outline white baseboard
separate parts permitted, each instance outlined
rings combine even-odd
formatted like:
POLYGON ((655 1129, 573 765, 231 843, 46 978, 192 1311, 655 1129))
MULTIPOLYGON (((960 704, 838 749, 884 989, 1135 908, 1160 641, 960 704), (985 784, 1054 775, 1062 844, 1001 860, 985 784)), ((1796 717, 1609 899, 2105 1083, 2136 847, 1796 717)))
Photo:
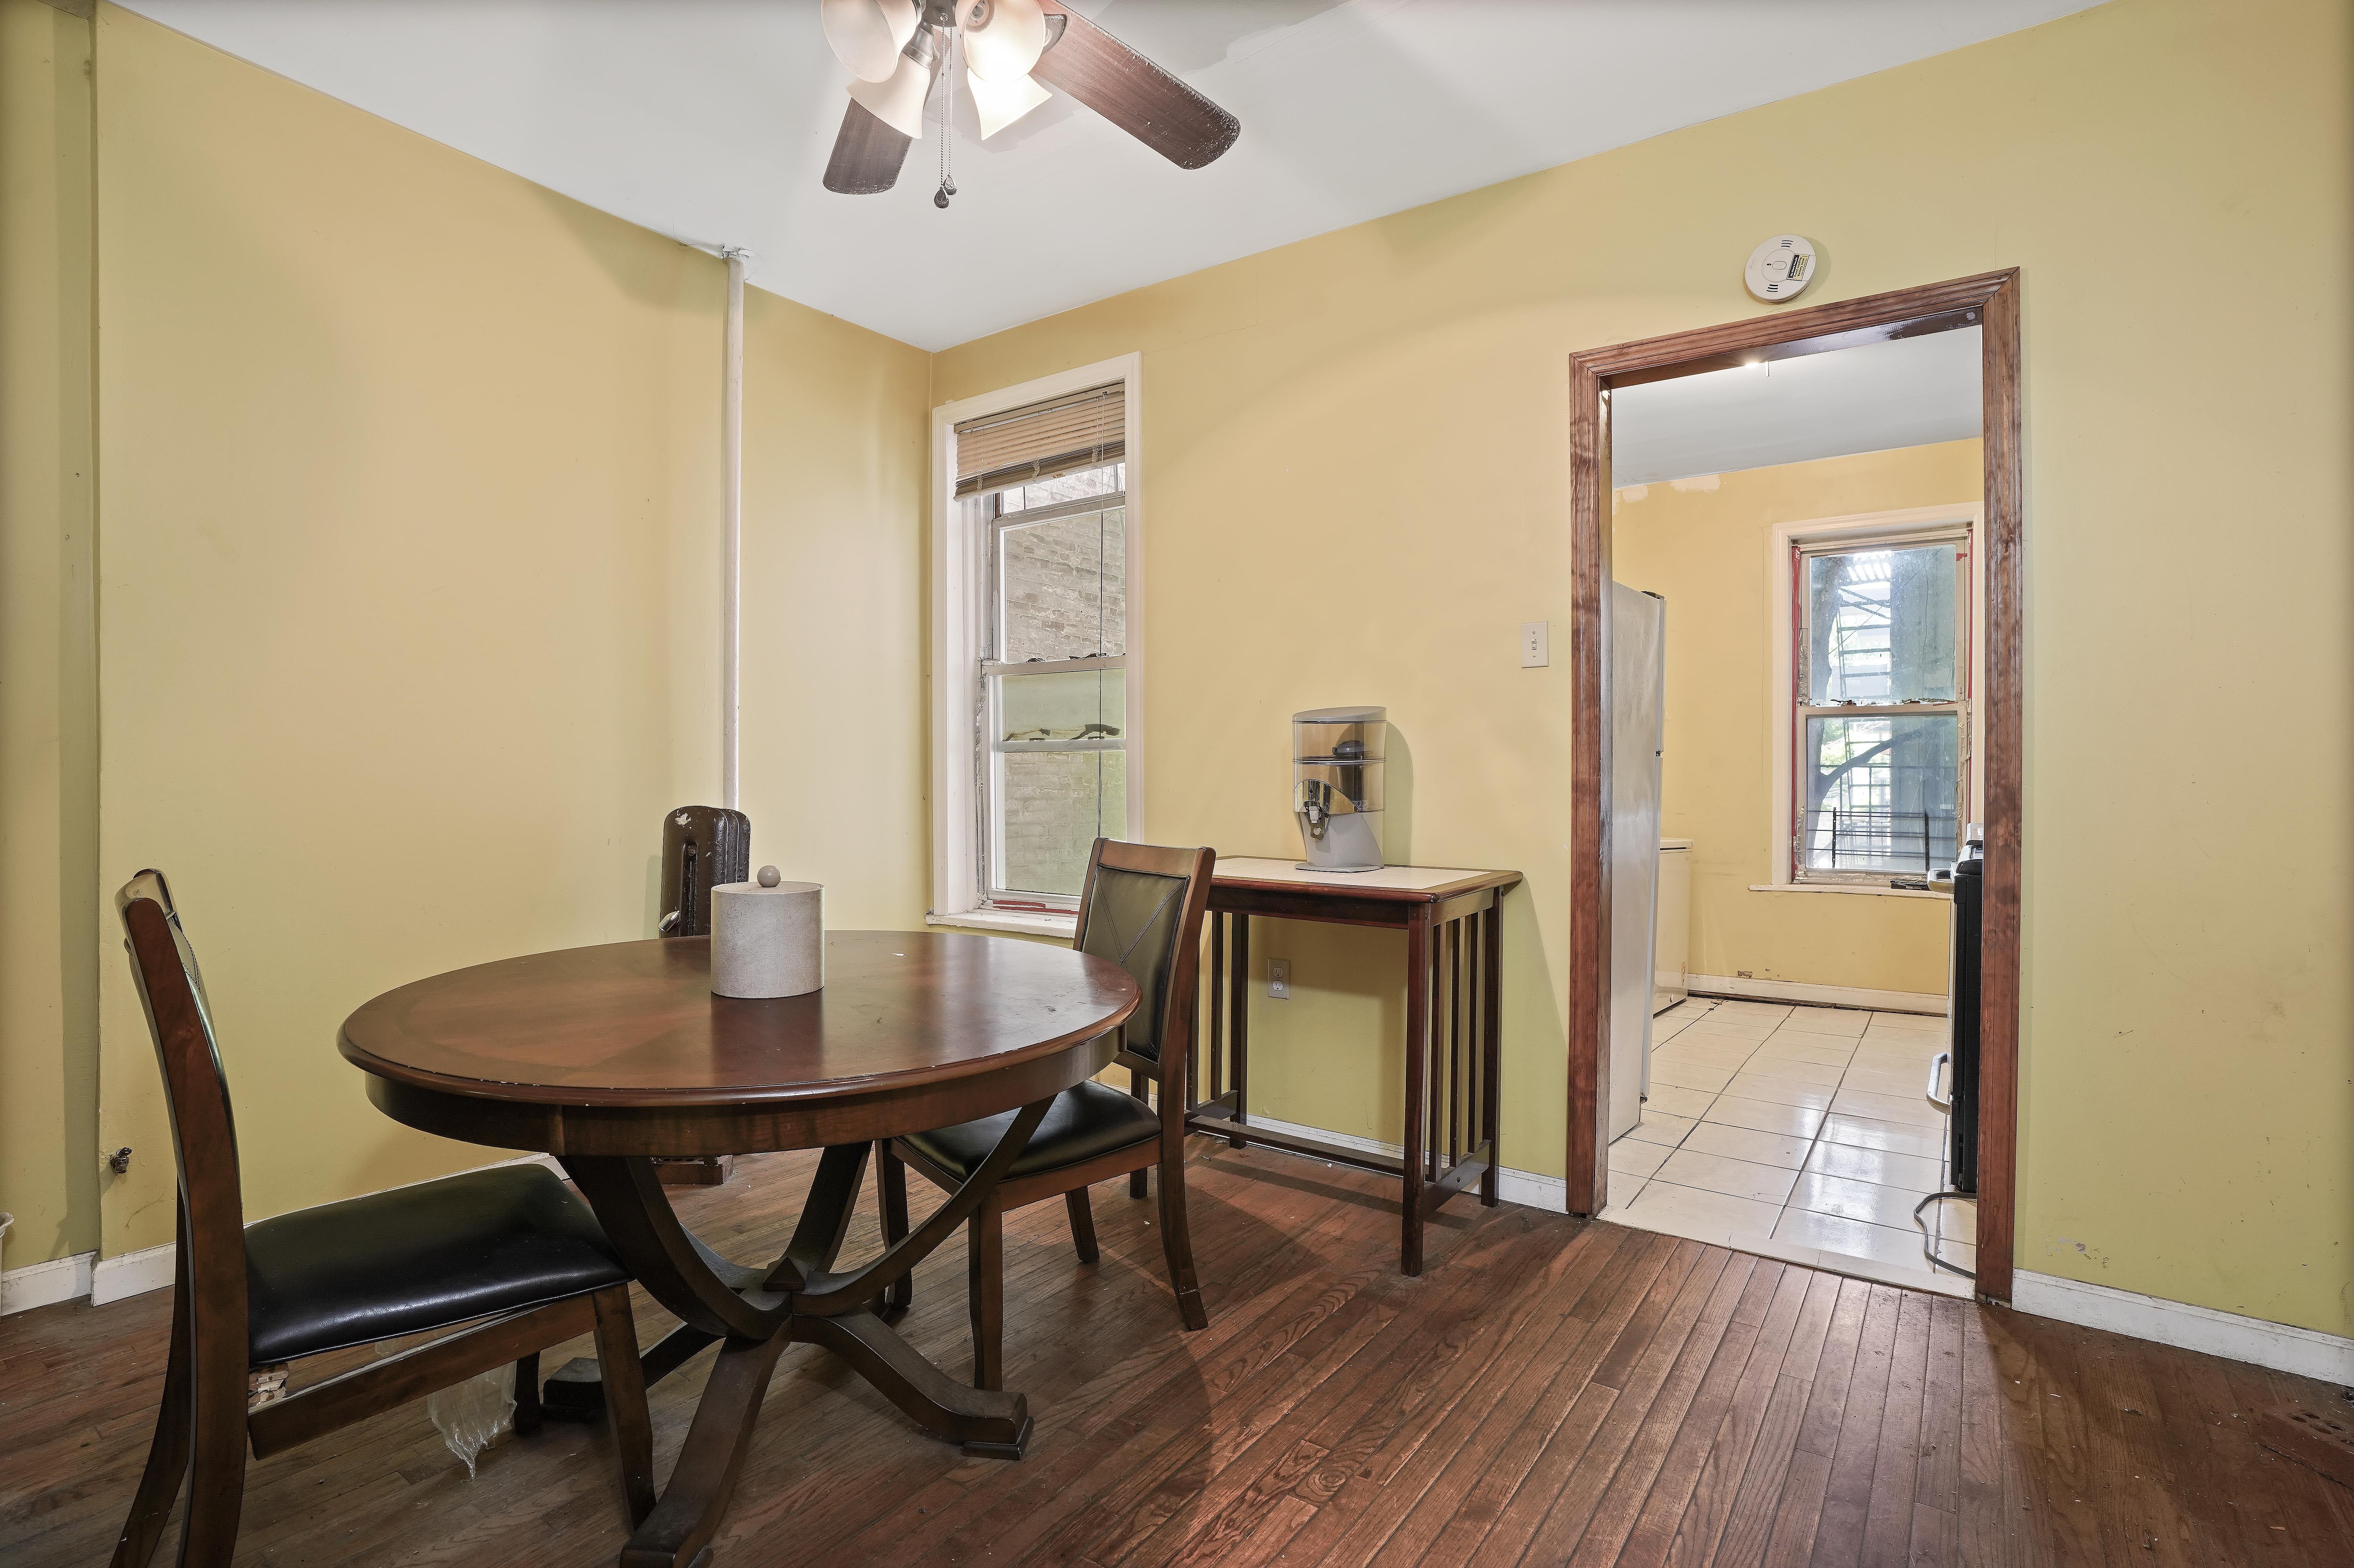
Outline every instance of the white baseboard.
POLYGON ((74 1299, 90 1293, 95 1252, 74 1255, 0 1273, 0 1317, 74 1299))
POLYGON ((175 1244, 166 1244, 100 1259, 93 1269, 90 1290, 92 1306, 101 1306, 169 1286, 173 1283, 175 1263, 175 1244))
MULTIPOLYGON (((95 1308, 172 1285, 175 1264, 175 1244, 167 1244, 102 1258, 93 1252, 8 1272, 0 1277, 0 1316, 88 1296, 95 1308)), ((562 1171, 553 1155, 535 1154, 500 1161, 478 1169, 493 1169, 524 1164, 543 1164, 562 1171)), ((419 1181, 382 1190, 393 1192, 419 1181)))
POLYGON ((1948 1000, 1941 993, 1922 993, 1697 974, 1686 976, 1688 990, 1694 994, 1713 994, 1752 1000, 1797 1002, 1946 1016, 1948 1000))
MULTIPOLYGON (((1500 1200, 1553 1213, 1565 1213, 1566 1184, 1564 1178, 1500 1167, 1497 1175, 1500 1200)), ((1403 1156, 1403 1146, 1301 1124, 1293 1124, 1250 1112, 1247 1126, 1295 1137, 1319 1139, 1357 1151, 1396 1159, 1403 1156)))
POLYGON ((2120 1289, 2021 1270, 2014 1273, 2011 1306, 2020 1311, 2346 1385, 2354 1385, 2354 1340, 2120 1289))

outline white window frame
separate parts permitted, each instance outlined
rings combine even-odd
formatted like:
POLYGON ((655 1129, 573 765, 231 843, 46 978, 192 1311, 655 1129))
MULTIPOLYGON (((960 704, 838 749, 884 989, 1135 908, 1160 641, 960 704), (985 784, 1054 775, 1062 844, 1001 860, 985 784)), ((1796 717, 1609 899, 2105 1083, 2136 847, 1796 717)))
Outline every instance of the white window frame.
POLYGON ((1118 381, 1123 385, 1125 489, 1125 750, 1127 834, 1144 842, 1145 726, 1143 719, 1144 632, 1141 355, 1134 353, 934 408, 931 425, 930 684, 932 883, 928 924, 1068 938, 1075 931, 1076 913, 990 908, 981 887, 980 790, 973 763, 980 748, 981 653, 991 627, 986 547, 991 530, 955 497, 956 424, 1118 381))
POLYGON ((1965 800, 1959 803, 1958 821, 1981 821, 1984 798, 1984 748, 1985 551, 1982 505, 1969 503, 1790 522, 1775 526, 1769 538, 1766 579, 1772 632, 1767 680, 1767 716, 1772 734, 1769 838, 1773 882, 1751 886, 1753 891, 1946 898, 1944 892, 1901 889, 1862 881, 1800 880, 1797 874, 1793 826, 1797 718, 1794 681, 1794 551, 1829 545, 1850 548, 1871 543, 1901 544, 1964 528, 1968 531, 1968 725, 1965 800))

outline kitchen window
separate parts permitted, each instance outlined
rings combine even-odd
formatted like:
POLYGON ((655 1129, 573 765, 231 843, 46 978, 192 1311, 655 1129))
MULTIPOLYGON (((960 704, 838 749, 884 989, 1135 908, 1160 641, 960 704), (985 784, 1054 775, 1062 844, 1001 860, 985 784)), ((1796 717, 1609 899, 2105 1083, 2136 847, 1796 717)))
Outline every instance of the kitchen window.
POLYGON ((1789 546, 1791 623, 1789 880, 1794 884, 1924 885, 1933 871, 1951 866, 1971 807, 1973 576, 1969 529, 1952 526, 1871 539, 1840 538, 1789 546))
POLYGON ((936 414, 947 484, 936 547, 935 879, 933 921, 1058 934, 1070 927, 1094 840, 1138 835, 1135 634, 1132 364, 1117 363, 949 408, 936 414))

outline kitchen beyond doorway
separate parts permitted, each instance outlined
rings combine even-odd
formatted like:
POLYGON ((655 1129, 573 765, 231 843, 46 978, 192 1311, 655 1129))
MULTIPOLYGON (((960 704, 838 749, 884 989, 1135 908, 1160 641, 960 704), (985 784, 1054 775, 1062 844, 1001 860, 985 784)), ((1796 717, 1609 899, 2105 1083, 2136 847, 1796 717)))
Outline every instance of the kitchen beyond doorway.
POLYGON ((1946 1019, 1928 1015, 1694 997, 1656 1019, 1650 1087, 1638 1125, 1609 1147, 1612 1203, 1601 1219, 1859 1277, 1962 1297, 1972 1293, 1968 1277, 1931 1265, 1924 1240, 1953 1268, 1976 1266, 1976 1202, 1945 1198, 1912 1213, 1925 1196, 1948 1190, 1946 1117, 1922 1094, 1933 1058, 1946 1047, 1946 1019))

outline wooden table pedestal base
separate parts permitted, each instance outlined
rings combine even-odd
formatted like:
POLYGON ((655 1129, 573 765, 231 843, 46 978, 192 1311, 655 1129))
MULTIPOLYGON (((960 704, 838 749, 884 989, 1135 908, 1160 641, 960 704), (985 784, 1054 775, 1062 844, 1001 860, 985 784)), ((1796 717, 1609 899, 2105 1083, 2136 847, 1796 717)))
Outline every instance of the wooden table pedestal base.
MULTIPOLYGON (((974 1389, 954 1381, 917 1352, 884 1319, 885 1293, 973 1213, 1033 1134, 1052 1099, 1025 1106, 984 1165, 922 1224, 864 1267, 844 1274, 832 1272, 872 1152, 871 1142, 827 1147, 787 1252, 767 1270, 720 1257, 680 1224, 650 1158, 565 1156, 563 1163, 640 1281, 682 1324, 640 1357, 648 1383, 666 1375, 714 1343, 720 1351, 668 1485, 620 1554, 621 1568, 691 1568, 705 1560, 739 1474, 778 1357, 789 1343, 816 1344, 834 1353, 919 1425, 976 1456, 1018 1459, 1027 1446, 1033 1425, 1023 1394, 974 1389)), ((560 1419, 597 1416, 604 1402, 595 1361, 576 1361, 548 1382, 544 1413, 560 1419)))

